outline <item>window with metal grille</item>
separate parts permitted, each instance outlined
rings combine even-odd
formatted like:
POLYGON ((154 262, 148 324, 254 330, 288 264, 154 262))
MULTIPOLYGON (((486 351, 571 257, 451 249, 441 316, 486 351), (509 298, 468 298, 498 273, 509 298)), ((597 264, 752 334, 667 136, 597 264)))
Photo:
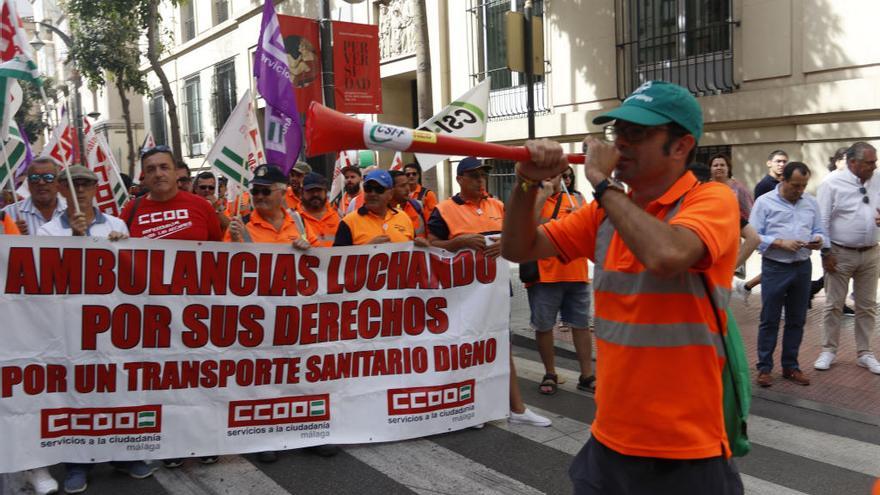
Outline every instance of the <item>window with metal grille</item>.
POLYGON ((159 89, 151 95, 149 104, 150 120, 150 129, 156 144, 167 144, 166 129, 166 124, 165 117, 166 113, 164 97, 159 89))
POLYGON ((505 203, 514 185, 516 177, 515 170, 515 162, 508 160, 485 160, 486 163, 492 165, 487 185, 488 192, 505 203))
POLYGON ((733 75, 733 27, 740 24, 731 17, 731 0, 717 0, 709 2, 702 0, 615 0, 618 67, 618 94, 621 99, 648 80, 664 80, 684 86, 697 96, 731 92, 737 87, 733 75))
POLYGON ((215 70, 213 79, 212 106, 214 119, 215 135, 219 133, 237 103, 236 93, 235 72, 235 67, 234 60, 230 60, 215 66, 215 70))
MULTIPOLYGON (((505 37, 505 13, 511 11, 522 11, 525 0, 468 0, 467 11, 471 28, 468 33, 470 72, 473 86, 477 84, 487 77, 491 77, 490 89, 489 114, 490 119, 521 117, 527 113, 527 93, 524 75, 507 69, 505 37)), ((535 112, 539 114, 549 112, 550 108, 544 76, 535 76, 534 92, 535 112)), ((543 0, 534 0, 532 12, 534 17, 543 17, 544 4, 543 0)))
POLYGON ((194 0, 183 0, 186 2, 180 5, 180 17, 182 41, 185 42, 194 38, 196 34, 194 7, 194 0))
POLYGON ((709 161, 711 157, 717 154, 722 153, 730 157, 732 149, 730 145, 718 145, 716 146, 702 146, 697 148, 694 161, 698 163, 702 163, 706 165, 711 165, 709 161))
POLYGON ((225 21, 229 18, 229 8, 227 0, 213 0, 214 25, 221 23, 225 21))
POLYGON ((203 134, 201 114, 200 89, 200 78, 196 76, 184 80, 184 96, 183 101, 184 113, 186 117, 186 131, 185 140, 188 146, 189 152, 189 156, 204 155, 202 148, 203 134))

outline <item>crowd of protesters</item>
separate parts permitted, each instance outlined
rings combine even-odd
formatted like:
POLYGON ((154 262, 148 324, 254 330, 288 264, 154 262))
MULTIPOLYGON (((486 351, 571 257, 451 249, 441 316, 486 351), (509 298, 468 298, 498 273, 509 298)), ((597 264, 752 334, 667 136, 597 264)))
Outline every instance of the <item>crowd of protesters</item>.
MULTIPOLYGON (((743 264, 756 248, 761 254, 761 273, 748 280, 734 280, 733 289, 745 299, 758 284, 762 287, 756 362, 758 386, 771 387, 779 327, 783 325, 780 361, 783 378, 803 386, 811 383, 797 360, 811 298, 824 287, 823 348, 813 367, 826 372, 838 359, 841 321, 852 282, 857 364, 880 376, 880 365, 872 351, 880 260, 877 237, 880 220, 880 180, 873 179, 877 149, 862 141, 836 151, 815 198, 805 191, 813 175, 811 167, 776 149, 767 156, 768 172, 752 193, 735 178, 732 157, 715 154, 706 165, 689 164, 703 125, 697 109, 678 107, 664 123, 642 118, 655 110, 630 104, 627 111, 596 118, 596 124, 613 120, 611 144, 588 139, 596 161, 585 171, 596 192, 591 203, 576 189, 575 171, 562 163, 559 145, 548 140, 527 142, 535 162, 517 165, 517 183, 507 207, 486 191, 490 164, 468 156, 455 167, 459 193, 442 201, 422 183, 422 170, 416 162, 399 171, 345 167, 343 192, 330 199, 328 180, 300 161, 287 174, 271 163, 255 167, 249 191, 229 199, 226 179, 204 171, 195 176, 163 145, 142 151, 142 178, 118 218, 101 212, 93 204, 98 177, 86 167, 72 166, 62 170, 52 158, 35 158, 25 174, 30 197, 3 208, 0 234, 104 237, 114 241, 135 238, 287 244, 298 252, 335 246, 412 242, 416 247, 435 247, 452 252, 468 249, 521 262, 520 277, 527 289, 531 324, 545 371, 538 392, 552 396, 561 382, 555 368, 553 330, 558 324, 571 328, 580 370, 577 388, 608 397, 602 407, 631 420, 627 425, 605 413, 596 417, 591 443, 577 457, 571 474, 577 488, 597 481, 618 483, 633 456, 667 457, 662 449, 679 448, 639 437, 631 444, 617 443, 641 424, 648 428, 657 421, 642 419, 616 387, 634 387, 629 358, 643 363, 655 359, 640 347, 637 329, 623 341, 608 329, 618 310, 649 322, 656 316, 648 306, 627 309, 635 299, 654 300, 640 288, 666 283, 654 273, 677 274, 719 259, 736 263, 738 277, 744 278, 743 264), (600 374, 594 372, 590 314, 591 284, 588 260, 599 260, 605 286, 596 302, 596 319, 602 323, 605 354, 618 357, 597 362, 600 374), (661 190, 617 161, 634 162, 654 144, 666 154, 670 168, 655 171, 668 188, 661 190), (825 278, 812 282, 811 251, 820 251, 825 278), (731 211, 704 210, 695 205, 701 201, 737 212, 738 232, 731 211), (611 468, 599 477, 593 464, 612 461, 611 468), (679 247, 678 253, 657 248, 658 239, 679 247), (741 236, 745 240, 730 250, 721 246, 741 236), (610 173, 614 165, 627 186, 617 183, 610 173), (653 136, 658 128, 666 135, 665 144, 653 136)), ((525 407, 510 357, 510 423, 549 427, 551 421, 525 407)), ((67 464, 63 486, 68 494, 86 491, 90 464, 67 464)), ((45 467, 25 473, 38 493, 51 493, 59 488, 45 467)), ((137 479, 151 476, 157 466, 137 461, 112 464, 137 479)), ((704 430, 678 447, 684 448, 720 439, 717 430, 704 430)), ((716 288, 730 287, 733 274, 719 269, 710 274, 716 288)), ((676 90, 658 84, 642 91, 661 102, 676 90)), ((651 376, 644 375, 641 400, 670 389, 650 390, 651 376)), ((275 462, 277 452, 258 453, 260 462, 275 462)), ((334 455, 338 449, 331 445, 316 448, 319 455, 334 455)), ((722 462, 716 477, 734 479, 722 462)), ((183 459, 166 459, 165 468, 180 467, 183 459)), ((693 397, 682 397, 677 412, 685 411, 693 397)), ((694 458, 711 457, 706 449, 689 453, 694 458)), ((735 481, 725 487, 720 493, 737 493, 735 481)), ((215 463, 217 456, 200 457, 201 463, 215 463)), ((693 472, 694 480, 707 473, 693 472)))

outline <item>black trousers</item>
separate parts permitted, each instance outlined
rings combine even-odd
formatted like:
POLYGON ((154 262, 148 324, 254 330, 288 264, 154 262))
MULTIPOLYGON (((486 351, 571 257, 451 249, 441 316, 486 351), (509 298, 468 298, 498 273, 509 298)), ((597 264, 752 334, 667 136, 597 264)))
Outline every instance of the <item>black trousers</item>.
POLYGON ((615 452, 592 437, 576 456, 569 470, 569 475, 573 483, 575 495, 665 495, 743 495, 744 489, 739 473, 733 461, 720 457, 690 460, 683 460, 628 456, 615 452))

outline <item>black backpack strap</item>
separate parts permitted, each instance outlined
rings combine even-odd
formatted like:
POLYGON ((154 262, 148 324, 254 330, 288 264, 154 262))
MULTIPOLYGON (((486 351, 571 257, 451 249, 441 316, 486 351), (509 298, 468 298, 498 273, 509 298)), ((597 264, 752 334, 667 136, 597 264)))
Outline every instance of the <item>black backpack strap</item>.
POLYGON ((130 230, 136 214, 136 212, 144 196, 142 195, 135 198, 131 208, 130 213, 126 221, 126 227, 130 230))
POLYGON ((553 212, 550 218, 550 221, 554 220, 557 216, 559 212, 561 207, 562 201, 561 192, 560 195, 557 201, 553 212))
POLYGON ((417 197, 418 201, 422 202, 424 198, 426 195, 430 190, 422 186, 422 187, 417 197))

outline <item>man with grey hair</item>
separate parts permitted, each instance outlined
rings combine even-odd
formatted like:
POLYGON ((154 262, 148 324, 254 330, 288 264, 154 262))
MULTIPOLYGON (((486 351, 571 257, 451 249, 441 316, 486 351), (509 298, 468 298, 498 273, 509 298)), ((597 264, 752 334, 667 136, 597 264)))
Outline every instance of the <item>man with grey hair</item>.
POLYGON ((22 235, 36 235, 38 229, 45 224, 64 213, 67 205, 63 198, 59 198, 56 178, 60 170, 60 166, 56 160, 50 157, 37 157, 28 166, 26 178, 30 197, 15 204, 10 204, 3 209, 4 214, 11 216, 15 221, 22 235))
POLYGON ((828 370, 835 360, 840 337, 840 321, 850 279, 852 279, 855 305, 855 339, 858 365, 880 375, 880 364, 871 351, 870 339, 874 331, 877 312, 876 297, 880 272, 880 250, 877 245, 878 226, 880 226, 880 178, 873 177, 877 162, 876 148, 865 142, 857 142, 846 151, 846 167, 829 174, 819 187, 817 196, 824 228, 828 235, 821 250, 825 279, 826 302, 824 310, 823 349, 813 367, 818 370, 828 370))

